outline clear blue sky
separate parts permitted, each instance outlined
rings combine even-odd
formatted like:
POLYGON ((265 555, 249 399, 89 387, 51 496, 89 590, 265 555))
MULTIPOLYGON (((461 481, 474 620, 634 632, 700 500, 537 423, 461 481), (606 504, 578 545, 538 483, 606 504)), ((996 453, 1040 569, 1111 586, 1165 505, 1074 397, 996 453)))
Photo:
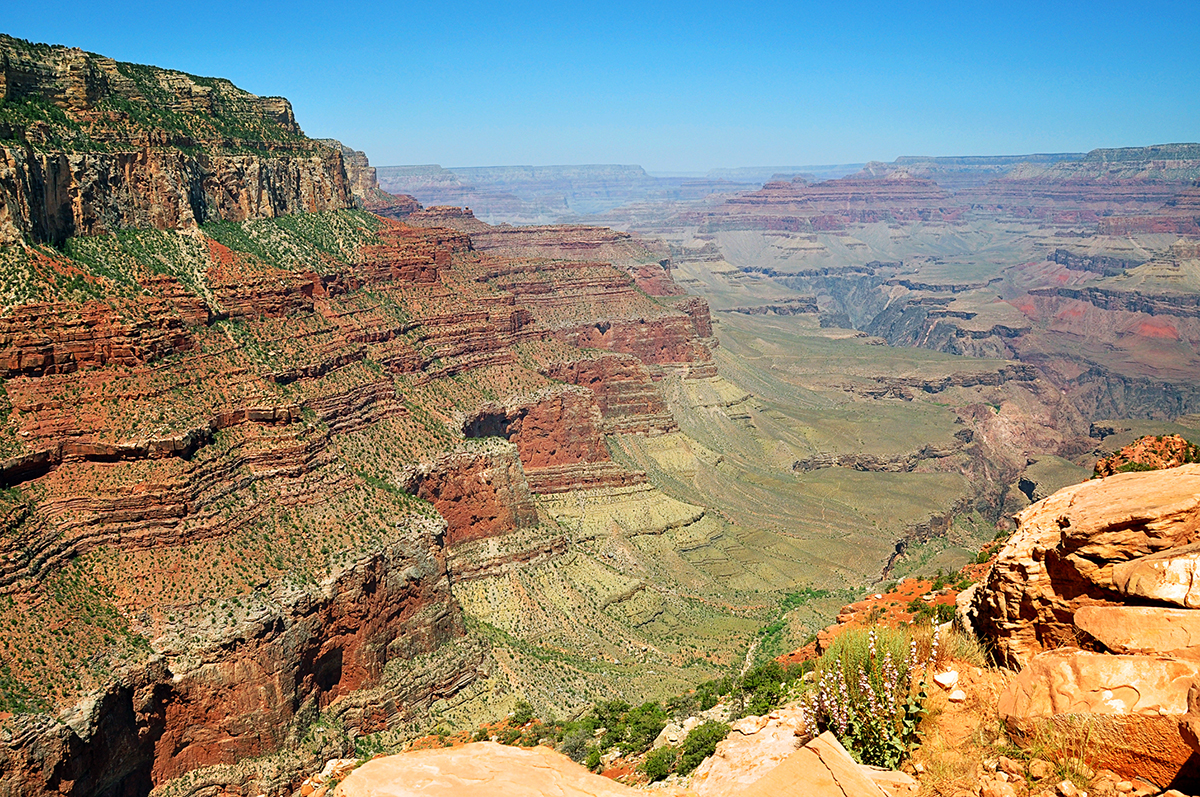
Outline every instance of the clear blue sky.
POLYGON ((291 3, 268 6, 222 0, 112 3, 6 0, 0 30, 25 39, 73 45, 112 57, 230 79, 253 93, 286 95, 308 135, 336 137, 366 152, 376 165, 438 163, 447 166, 518 164, 637 163, 656 171, 889 160, 899 155, 1012 154, 1200 140, 1200 2, 861 2, 725 3, 687 2, 291 3))

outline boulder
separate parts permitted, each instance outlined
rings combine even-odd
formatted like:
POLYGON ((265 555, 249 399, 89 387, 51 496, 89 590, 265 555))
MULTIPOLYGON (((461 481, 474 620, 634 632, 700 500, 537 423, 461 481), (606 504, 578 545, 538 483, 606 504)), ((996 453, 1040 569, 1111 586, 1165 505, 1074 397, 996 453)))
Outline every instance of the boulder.
POLYGON ((755 782, 746 787, 720 793, 742 797, 890 797, 873 779, 867 769, 856 763, 831 732, 826 732, 793 753, 755 782))
POLYGON ((1181 733, 1181 721, 1188 709, 1188 691, 1200 670, 1199 661, 1160 656, 1102 654, 1072 648, 1042 652, 1013 680, 998 701, 998 710, 1010 732, 1020 741, 1050 734, 1070 739, 1084 739, 1085 756, 1093 766, 1101 765, 1128 778, 1140 777, 1161 787, 1194 775, 1193 751, 1181 733))
POLYGON ((1062 551, 1099 562, 1119 562, 1194 542, 1200 527, 1200 465, 1188 465, 1179 468, 1151 472, 1127 473, 1082 483, 1065 489, 1073 492, 1073 501, 1054 521, 1062 530, 1062 551))
POLYGON ((633 797, 641 792, 589 771, 560 753, 541 746, 530 749, 507 746, 491 742, 479 742, 460 747, 414 751, 372 760, 352 772, 335 790, 335 797, 492 797, 499 795, 512 797, 633 797))
POLYGON ((700 797, 722 797, 738 793, 762 777, 794 752, 808 734, 802 711, 797 706, 777 710, 768 716, 744 718, 735 723, 726 739, 719 743, 713 755, 700 764, 693 776, 691 787, 700 797))
MULTIPOLYGON (((968 606, 959 606, 959 619, 992 645, 999 664, 1018 670, 1042 650, 1081 643, 1073 619, 1079 608, 1090 605, 1121 605, 1140 588, 1129 584, 1151 583, 1140 563, 1159 561, 1147 558, 1161 553, 1170 558, 1200 539, 1200 465, 1191 464, 1169 470, 1120 474, 1071 486, 1029 507, 1016 516, 1018 528, 1000 552, 968 606)), ((1164 571, 1164 566, 1154 565, 1155 572, 1164 571)))
POLYGON ((1113 585, 1125 595, 1139 597, 1192 609, 1200 607, 1200 582, 1197 578, 1200 573, 1200 544, 1192 544, 1141 557, 1114 566, 1112 576, 1113 585))
POLYGON ((935 674, 933 679, 936 684, 943 689, 948 690, 957 685, 959 678, 957 671, 951 670, 935 674))
POLYGON ((1099 642, 1110 651, 1116 653, 1159 653, 1182 652, 1186 649, 1200 646, 1200 611, 1189 609, 1174 609, 1145 606, 1120 606, 1091 605, 1081 607, 1075 612, 1074 621, 1076 627, 1099 642))

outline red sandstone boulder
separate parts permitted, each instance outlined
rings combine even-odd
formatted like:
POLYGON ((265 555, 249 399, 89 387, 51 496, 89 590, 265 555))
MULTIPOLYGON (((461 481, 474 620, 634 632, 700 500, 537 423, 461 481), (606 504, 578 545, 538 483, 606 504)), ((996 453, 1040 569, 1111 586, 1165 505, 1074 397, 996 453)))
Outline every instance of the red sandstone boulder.
POLYGON ((1119 564, 1113 568, 1112 581, 1123 594, 1194 609, 1200 606, 1200 585, 1197 581, 1197 576, 1200 572, 1200 543, 1172 549, 1119 564))
POLYGON ((1050 728, 1069 737, 1086 736, 1086 755, 1093 766, 1102 766, 1129 778, 1139 777, 1164 788, 1194 773, 1193 750, 1181 732, 1181 721, 1188 709, 1188 691, 1200 670, 1200 661, 1167 657, 1100 654, 1074 649, 1047 651, 1034 657, 1001 696, 997 707, 1009 730, 1019 741, 1031 739, 1050 728))
POLYGON ((1186 592, 1172 600, 1192 554, 1188 546, 1200 537, 1200 465, 1187 465, 1169 470, 1121 474, 1068 487, 1017 514, 1018 529, 998 554, 997 559, 963 613, 981 637, 992 641, 998 661, 1006 666, 1020 668, 1041 650, 1079 643, 1079 630, 1073 621, 1077 610, 1086 605, 1120 605, 1129 594, 1187 605, 1186 592), (1163 551, 1162 557, 1142 559, 1163 551))

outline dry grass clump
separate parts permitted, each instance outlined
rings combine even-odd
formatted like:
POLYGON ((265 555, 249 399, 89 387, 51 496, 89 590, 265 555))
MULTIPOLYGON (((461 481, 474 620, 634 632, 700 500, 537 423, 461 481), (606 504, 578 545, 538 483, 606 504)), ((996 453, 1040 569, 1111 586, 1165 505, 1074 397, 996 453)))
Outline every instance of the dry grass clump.
MULTIPOLYGON (((987 666, 986 652, 976 640, 958 632, 952 632, 943 639, 944 656, 939 657, 938 670, 956 670, 960 677, 958 685, 967 695, 962 703, 950 703, 947 692, 934 688, 927 705, 927 716, 922 724, 923 742, 913 757, 920 779, 922 797, 963 797, 977 794, 980 778, 996 768, 997 762, 1006 756, 1028 772, 1043 771, 1040 781, 1056 783, 1069 780, 1082 790, 1089 789, 1094 773, 1085 762, 1090 758, 1095 729, 1086 716, 1057 717, 1055 723, 1039 723, 1018 739, 1010 734, 997 710, 1000 695, 1014 676, 1012 672, 987 666)), ((1036 788, 1032 775, 1026 774, 1029 786, 1036 788)))
MULTIPOLYGON (((976 794, 981 772, 981 762, 988 758, 995 758, 1010 745, 996 709, 997 700, 1010 675, 1000 670, 973 669, 969 666, 959 666, 960 682, 967 697, 964 702, 957 704, 950 703, 946 694, 935 687, 927 704, 928 713, 922 725, 923 742, 912 758, 920 774, 920 796, 957 797, 976 794)), ((948 659, 942 663, 946 669, 955 662, 948 659)))

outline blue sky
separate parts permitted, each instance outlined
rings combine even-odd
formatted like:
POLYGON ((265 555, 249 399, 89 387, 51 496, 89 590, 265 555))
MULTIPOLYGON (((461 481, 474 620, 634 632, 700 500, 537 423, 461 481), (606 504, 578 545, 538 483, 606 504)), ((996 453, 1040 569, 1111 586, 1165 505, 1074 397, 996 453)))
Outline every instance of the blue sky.
POLYGON ((447 166, 519 164, 638 163, 653 171, 701 171, 716 167, 839 163, 894 159, 897 155, 1020 154, 1200 140, 1200 2, 1084 3, 861 2, 725 3, 318 3, 150 2, 122 3, 7 0, 0 30, 22 38, 77 46, 112 57, 230 79, 253 93, 286 95, 308 135, 336 137, 368 154, 376 165, 438 163, 447 166))

